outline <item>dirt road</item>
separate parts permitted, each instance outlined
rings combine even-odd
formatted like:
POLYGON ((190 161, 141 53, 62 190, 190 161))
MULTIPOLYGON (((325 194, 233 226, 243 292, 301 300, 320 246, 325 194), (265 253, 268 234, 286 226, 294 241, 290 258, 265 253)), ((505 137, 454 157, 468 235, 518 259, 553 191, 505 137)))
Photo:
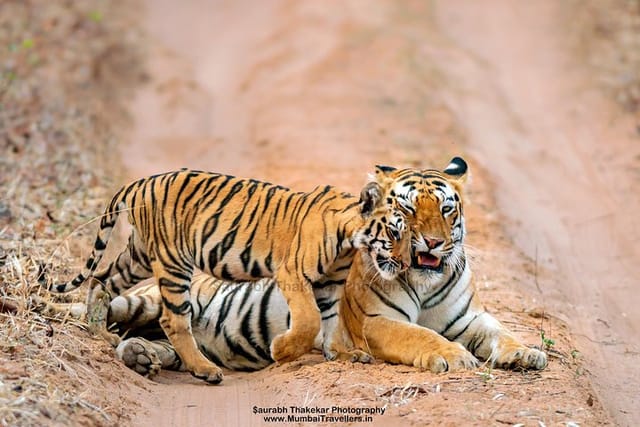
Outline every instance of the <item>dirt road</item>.
MULTIPOLYGON (((567 17, 555 1, 543 1, 533 4, 496 0, 486 3, 437 1, 429 5, 354 1, 334 3, 275 0, 262 2, 201 0, 180 4, 168 0, 148 1, 144 24, 149 32, 151 81, 134 102, 136 129, 122 156, 131 178, 185 166, 255 177, 305 189, 326 182, 356 192, 374 163, 437 166, 460 152, 469 153, 492 177, 477 173, 481 188, 490 182, 501 213, 483 212, 487 216, 506 219, 494 228, 506 227, 506 234, 540 269, 539 293, 525 270, 499 273, 520 279, 508 285, 566 321, 575 335, 604 403, 618 423, 624 426, 640 419, 638 349, 630 337, 637 336, 640 314, 634 310, 640 297, 632 291, 639 277, 638 218, 625 213, 639 208, 637 153, 629 153, 632 128, 593 86, 586 71, 578 67, 563 30, 567 17)), ((260 423, 248 413, 251 405, 275 402, 264 384, 293 368, 262 373, 229 375, 223 387, 205 387, 183 375, 162 376, 148 404, 148 413, 134 425, 209 425, 212 419, 260 423)), ((514 293, 502 297, 503 308, 531 301, 514 293)), ((513 262, 488 266, 482 272, 490 275, 513 262)), ((488 410, 487 417, 494 418, 505 405, 488 410)), ((402 375, 390 368, 387 375, 382 382, 402 375)), ((556 400, 551 393, 538 407, 556 400)), ((498 239, 487 231, 488 244, 498 239)), ((412 417, 395 419, 400 426, 412 417)), ((528 417, 520 411, 512 416, 528 417)))
POLYGON ((640 207, 637 136, 631 118, 619 119, 616 108, 591 84, 589 73, 571 57, 569 34, 564 25, 567 11, 557 2, 520 3, 496 0, 481 5, 458 1, 441 1, 436 8, 438 28, 454 47, 456 60, 441 64, 458 86, 456 93, 451 93, 451 104, 468 132, 470 152, 494 175, 499 208, 508 216, 507 229, 517 245, 531 258, 537 258, 541 267, 553 272, 553 276, 540 284, 545 303, 566 317, 591 365, 598 392, 617 421, 624 425, 640 420, 640 368, 637 338, 640 331, 640 295, 637 291, 640 279, 640 216, 631 214, 640 207))

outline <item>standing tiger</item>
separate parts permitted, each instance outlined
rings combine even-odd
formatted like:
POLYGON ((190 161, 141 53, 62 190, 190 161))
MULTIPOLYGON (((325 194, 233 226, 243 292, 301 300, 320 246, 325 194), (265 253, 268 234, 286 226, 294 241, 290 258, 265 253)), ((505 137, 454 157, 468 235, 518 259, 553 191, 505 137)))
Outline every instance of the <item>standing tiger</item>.
MULTIPOLYGON (((286 300, 273 279, 263 279, 257 282, 236 283, 220 280, 203 273, 196 273, 192 280, 190 291, 190 301, 192 308, 192 332, 199 348, 207 358, 220 366, 237 370, 257 370, 274 362, 269 352, 270 346, 275 337, 288 329, 290 321, 286 300)), ((164 334, 158 322, 162 309, 162 298, 158 287, 152 282, 125 291, 110 302, 107 319, 108 324, 115 324, 120 334, 134 337, 123 341, 117 346, 116 353, 125 364, 140 373, 152 376, 162 367, 170 369, 184 369, 183 364, 164 334)), ((375 215, 368 218, 365 232, 361 234, 360 252, 377 261, 380 275, 384 277, 393 278, 406 269, 410 262, 410 231, 403 214, 390 209, 383 215, 375 215)), ((340 293, 335 288, 343 289, 346 273, 314 283, 313 290, 322 318, 322 329, 331 331, 338 314, 340 293)), ((57 304, 45 303, 47 310, 54 312, 69 312, 77 318, 86 315, 86 305, 81 303, 67 304, 57 304)), ((323 334, 317 334, 314 347, 323 350, 323 334)))
POLYGON ((477 357, 489 361, 493 366, 543 369, 548 361, 544 352, 524 346, 497 320, 485 311, 478 298, 464 249, 464 240, 466 233, 463 211, 463 187, 467 174, 467 165, 462 158, 454 158, 444 171, 377 167, 376 181, 390 190, 390 194, 412 219, 412 264, 406 275, 390 281, 373 274, 371 270, 371 258, 364 255, 355 256, 348 278, 339 317, 340 321, 333 344, 332 355, 358 349, 386 361, 411 365, 438 372, 475 366, 477 357))
MULTIPOLYGON (((87 310, 90 328, 116 345, 120 339, 106 330, 106 314, 110 298, 151 275, 159 286, 163 307, 160 324, 187 370, 197 377, 214 384, 223 380, 222 371, 199 351, 190 326, 193 308, 190 298, 190 288, 194 269, 199 269, 220 279, 238 282, 273 276, 290 309, 290 328, 272 339, 269 355, 278 362, 290 361, 310 350, 320 329, 321 317, 312 292, 312 284, 344 279, 356 249, 360 247, 369 230, 367 219, 385 215, 394 208, 387 203, 383 188, 371 181, 362 190, 360 199, 329 186, 319 187, 311 192, 295 192, 284 187, 254 180, 192 170, 182 170, 143 178, 123 187, 116 193, 104 213, 93 249, 83 271, 70 282, 47 286, 50 291, 62 293, 78 288, 85 281, 90 280, 87 310), (125 211, 133 228, 127 247, 103 271, 95 272, 119 213, 125 211)), ((387 271, 379 266, 390 261, 376 258, 375 264, 382 276, 389 277, 387 271)), ((46 279, 41 275, 40 282, 46 285, 46 279)), ((341 286, 332 286, 339 292, 341 286)))

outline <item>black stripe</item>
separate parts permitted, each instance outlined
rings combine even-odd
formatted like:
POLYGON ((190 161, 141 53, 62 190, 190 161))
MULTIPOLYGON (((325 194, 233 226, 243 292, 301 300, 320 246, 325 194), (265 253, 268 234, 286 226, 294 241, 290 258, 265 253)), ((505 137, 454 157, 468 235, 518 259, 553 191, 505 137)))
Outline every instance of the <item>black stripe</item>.
POLYGON ((231 308, 233 299, 237 293, 242 287, 236 284, 223 298, 220 310, 216 324, 215 329, 215 335, 218 336, 222 329, 222 322, 226 319, 231 308))
POLYGON ((472 339, 467 345, 468 350, 472 352, 475 355, 479 346, 483 343, 486 338, 486 334, 483 330, 482 332, 475 335, 472 339))
POLYGON ((260 267, 257 261, 254 261, 252 268, 250 273, 253 278, 260 278, 264 276, 260 267))
POLYGON ((163 296, 162 297, 163 304, 165 309, 169 309, 173 313, 179 315, 185 315, 191 312, 191 304, 188 300, 179 305, 174 305, 163 296))
POLYGON ((221 359, 219 359, 215 353, 209 352, 208 346, 200 345, 199 344, 199 348, 202 353, 210 360, 214 363, 219 366, 223 366, 229 368, 229 366, 224 363, 221 359))
POLYGON ((454 326, 456 322, 463 318, 467 313, 471 302, 474 295, 473 291, 468 299, 468 300, 461 311, 453 318, 449 321, 444 329, 440 334, 446 336, 446 335, 450 328, 454 326))
POLYGON ((165 289, 172 293, 176 294, 187 293, 189 290, 190 285, 182 285, 165 278, 162 278, 158 280, 159 284, 160 290, 165 289))
POLYGON ((398 281, 403 289, 409 296, 414 303, 416 307, 416 308, 419 312, 421 310, 420 303, 420 298, 419 296, 413 287, 407 283, 407 281, 400 277, 398 281))
POLYGON ((469 327, 480 315, 484 314, 484 312, 476 315, 475 315, 473 319, 471 319, 469 323, 457 334, 454 337, 450 338, 449 337, 450 341, 454 341, 456 340, 466 332, 469 327))
POLYGON ((338 300, 336 299, 330 300, 332 301, 327 301, 327 298, 324 298, 316 300, 318 308, 321 312, 327 311, 333 307, 334 307, 338 300))
POLYGON ((252 363, 257 363, 258 359, 253 355, 246 350, 240 343, 236 342, 227 334, 225 329, 223 332, 223 336, 228 347, 232 354, 243 357, 248 361, 252 363))
POLYGON ((320 247, 318 248, 317 269, 318 275, 322 276, 323 274, 324 276, 324 269, 322 263, 321 255, 325 252, 322 247, 320 247))
POLYGON ((326 316, 322 317, 322 320, 325 321, 332 318, 337 316, 338 315, 337 313, 333 313, 333 314, 326 316))
POLYGON ((323 289, 330 286, 340 286, 345 284, 346 279, 341 279, 343 280, 333 280, 321 281, 323 282, 318 281, 314 282, 312 286, 314 290, 321 289, 323 289))
POLYGON ((268 322, 268 315, 267 310, 269 309, 271 296, 275 286, 275 282, 271 281, 265 290, 262 298, 260 303, 259 322, 259 329, 263 343, 265 347, 269 347, 271 342, 270 338, 271 334, 268 322))
POLYGON ((250 322, 252 314, 253 308, 250 308, 243 318, 241 324, 241 328, 242 336, 246 338, 248 342, 253 348, 256 352, 258 357, 270 363, 274 362, 268 351, 268 346, 264 348, 258 344, 254 337, 254 334, 250 326, 250 322))
POLYGON ((252 289, 251 285, 247 284, 243 285, 242 284, 243 288, 244 296, 243 297, 238 308, 237 313, 240 314, 247 302, 252 291, 252 289))
POLYGON ((213 295, 210 296, 207 302, 203 308, 202 306, 201 312, 205 319, 206 319, 205 328, 206 329, 208 329, 208 327, 214 315, 207 315, 207 312, 210 306, 214 301, 215 300, 217 295, 221 292, 222 289, 227 288, 223 285, 217 288, 213 295))
MULTIPOLYGON (((446 298, 457 283, 459 276, 457 271, 452 271, 452 274, 448 281, 432 296, 426 300, 421 305, 422 309, 428 309, 433 307, 439 304, 446 298)), ((464 271, 466 261, 461 270, 464 271)))
POLYGON ((235 281, 234 276, 229 272, 227 268, 227 264, 223 264, 222 270, 220 276, 223 280, 230 281, 235 281))
POLYGON ((273 252, 271 250, 264 260, 265 266, 269 272, 269 273, 273 274, 273 270, 272 259, 273 252))
POLYGON ((106 247, 106 243, 102 241, 99 235, 96 238, 94 245, 94 248, 97 250, 104 250, 106 247))
MULTIPOLYGON (((356 299, 352 300, 354 301, 357 307, 360 311, 362 313, 366 316, 369 317, 377 317, 381 315, 378 313, 373 314, 369 313, 368 314, 356 299)), ((352 312, 354 311, 350 303, 351 299, 345 298, 345 302, 346 301, 349 308, 352 312)))
POLYGON ((370 286, 369 288, 374 292, 383 303, 396 311, 404 316, 410 322, 412 322, 410 315, 400 307, 390 300, 384 295, 377 290, 374 286, 370 286))

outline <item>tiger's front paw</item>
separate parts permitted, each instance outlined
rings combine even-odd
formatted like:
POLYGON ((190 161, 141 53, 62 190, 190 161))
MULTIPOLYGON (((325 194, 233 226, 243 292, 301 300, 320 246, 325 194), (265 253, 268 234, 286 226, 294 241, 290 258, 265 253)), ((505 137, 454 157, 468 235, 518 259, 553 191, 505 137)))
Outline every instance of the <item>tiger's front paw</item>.
POLYGON ((116 349, 116 356, 129 368, 146 377, 151 378, 159 373, 161 369, 161 362, 156 352, 146 340, 138 338, 131 338, 121 342, 116 349))
POLYGON ((276 336, 270 347, 271 355, 272 359, 279 363, 291 361, 312 350, 315 337, 310 338, 304 335, 294 334, 290 331, 286 332, 286 333, 276 336))
POLYGON ((107 325, 111 298, 108 293, 96 287, 92 289, 87 304, 87 318, 88 328, 91 333, 104 339, 115 348, 121 343, 121 338, 116 334, 109 332, 107 325))
POLYGON ((478 366, 478 360, 460 344, 455 342, 450 342, 436 349, 431 349, 422 353, 414 360, 413 365, 420 368, 429 370, 434 373, 439 373, 447 371, 453 371, 465 369, 471 369, 478 366))
POLYGON ((358 349, 354 349, 352 350, 339 351, 333 350, 324 350, 323 352, 325 359, 330 361, 337 360, 347 360, 353 363, 359 362, 362 363, 373 363, 374 357, 368 353, 358 349))
POLYGON ((203 380, 208 383, 216 385, 221 383, 224 379, 224 375, 221 369, 214 364, 210 363, 203 367, 191 369, 190 371, 193 376, 199 379, 203 380))
POLYGON ((495 365, 501 368, 512 369, 518 368, 525 369, 531 369, 542 370, 548 365, 547 356, 545 352, 532 348, 522 346, 514 350, 505 351, 496 358, 495 365))

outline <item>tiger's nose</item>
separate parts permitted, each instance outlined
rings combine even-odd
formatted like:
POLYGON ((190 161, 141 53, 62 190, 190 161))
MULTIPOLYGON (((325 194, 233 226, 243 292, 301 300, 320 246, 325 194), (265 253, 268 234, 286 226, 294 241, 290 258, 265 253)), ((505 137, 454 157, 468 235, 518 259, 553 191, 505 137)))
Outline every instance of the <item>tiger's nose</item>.
POLYGON ((444 243, 444 240, 440 239, 435 239, 429 238, 425 236, 424 238, 429 249, 433 249, 439 246, 444 243))

